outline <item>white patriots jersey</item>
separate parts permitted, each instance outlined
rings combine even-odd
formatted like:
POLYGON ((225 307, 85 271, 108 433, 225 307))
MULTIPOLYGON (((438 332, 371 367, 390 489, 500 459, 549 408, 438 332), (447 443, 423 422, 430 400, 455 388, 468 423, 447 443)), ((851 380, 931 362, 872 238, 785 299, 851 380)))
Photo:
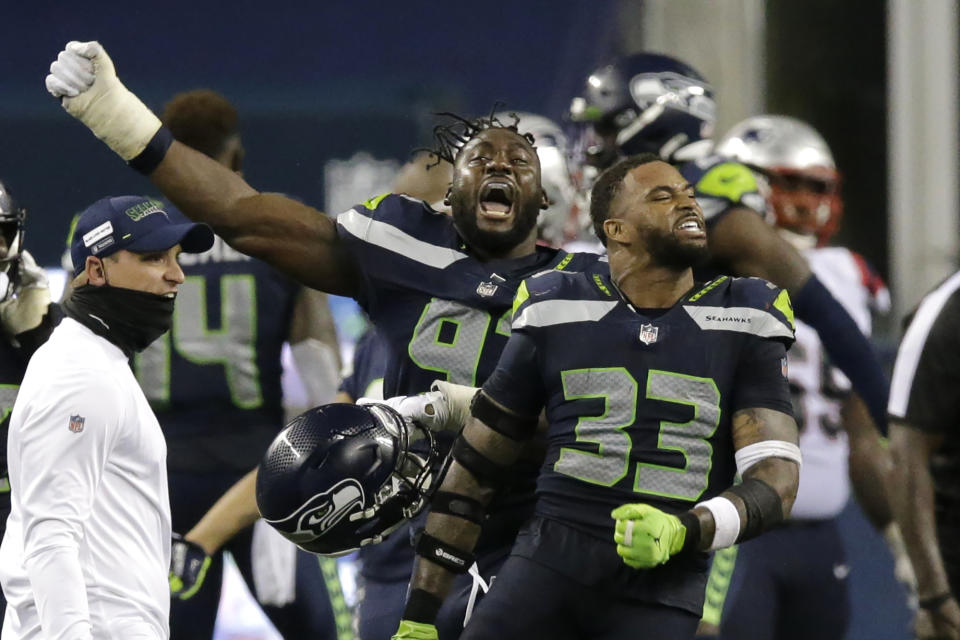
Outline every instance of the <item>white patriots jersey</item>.
MULTIPOLYGON (((848 444, 841 420, 841 405, 850 388, 849 380, 837 369, 826 362, 824 349, 816 331, 798 319, 796 323, 796 342, 788 353, 789 379, 794 396, 794 408, 800 430, 800 444, 803 460, 798 493, 791 517, 799 519, 826 519, 836 516, 846 504, 850 495, 850 482, 848 472, 848 444)), ((889 292, 860 256, 845 248, 827 247, 807 250, 804 254, 813 272, 856 322, 863 333, 869 336, 872 328, 872 312, 886 312, 889 308, 889 292)))

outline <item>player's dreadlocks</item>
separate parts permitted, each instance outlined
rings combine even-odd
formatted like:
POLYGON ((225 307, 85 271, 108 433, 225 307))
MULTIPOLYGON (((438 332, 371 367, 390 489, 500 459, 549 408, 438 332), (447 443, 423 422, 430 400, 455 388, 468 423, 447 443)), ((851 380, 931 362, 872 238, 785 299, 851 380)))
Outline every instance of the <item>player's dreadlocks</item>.
POLYGON ((417 149, 427 151, 435 157, 436 161, 428 165, 428 168, 439 165, 442 160, 453 164, 456 156, 462 147, 482 131, 494 128, 503 128, 513 131, 525 139, 532 147, 536 143, 531 133, 520 133, 518 126, 520 118, 515 112, 509 114, 513 119, 513 123, 508 124, 500 120, 495 114, 503 105, 499 102, 494 104, 489 115, 470 120, 451 112, 441 112, 434 114, 451 120, 437 125, 433 128, 434 148, 427 148, 417 149))

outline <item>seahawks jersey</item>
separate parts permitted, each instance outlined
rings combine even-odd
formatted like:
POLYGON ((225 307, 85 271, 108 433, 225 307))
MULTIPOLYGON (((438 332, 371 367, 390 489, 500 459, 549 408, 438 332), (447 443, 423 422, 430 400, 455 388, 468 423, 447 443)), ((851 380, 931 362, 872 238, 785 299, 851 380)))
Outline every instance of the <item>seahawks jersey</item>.
POLYGON ((387 361, 387 347, 385 343, 379 336, 375 327, 370 327, 357 341, 354 351, 350 369, 341 382, 339 390, 346 393, 355 400, 362 397, 378 399, 383 399, 383 379, 387 361))
POLYGON ((186 278, 179 288, 172 329, 135 358, 135 369, 140 383, 164 431, 168 446, 168 467, 173 471, 201 472, 219 470, 245 472, 257 465, 263 452, 283 424, 281 349, 287 336, 299 286, 264 263, 237 252, 217 236, 213 248, 201 254, 181 254, 180 259, 186 278))
MULTIPOLYGON (((522 415, 535 416, 543 406, 549 423, 548 448, 537 489, 536 514, 587 532, 610 549, 611 572, 617 570, 611 511, 622 504, 644 502, 676 514, 729 488, 736 473, 730 419, 741 408, 766 408, 792 413, 785 369, 785 349, 793 341, 792 312, 787 294, 763 280, 722 277, 690 292, 670 309, 636 310, 620 296, 606 273, 567 274, 550 272, 528 279, 517 296, 511 337, 498 368, 482 389, 496 402, 522 415)), ((641 592, 661 592, 659 601, 695 608, 702 604, 706 563, 701 553, 672 560, 667 570, 648 575, 635 571, 641 592), (650 580, 660 585, 650 591, 650 580)), ((567 560, 557 558, 558 572, 567 560)))
MULTIPOLYGON (((804 461, 800 476, 799 491, 792 510, 792 517, 802 519, 823 519, 835 517, 846 506, 850 493, 850 481, 848 471, 848 442, 841 420, 842 404, 850 390, 850 382, 839 370, 830 365, 816 330, 801 321, 796 322, 796 342, 788 354, 789 378, 800 436, 800 446, 804 461)), ((807 250, 803 253, 813 272, 854 319, 864 334, 870 336, 872 324, 872 311, 883 312, 889 308, 889 294, 884 284, 860 256, 840 246, 807 250)))
POLYGON ((493 371, 510 332, 510 315, 513 298, 523 278, 545 269, 581 270, 597 261, 597 254, 575 254, 538 246, 535 253, 521 258, 481 261, 470 254, 457 233, 450 216, 433 210, 425 202, 400 195, 384 194, 337 216, 338 234, 352 254, 364 280, 359 300, 390 350, 384 381, 384 397, 426 392, 433 380, 442 379, 459 384, 479 386, 493 371))

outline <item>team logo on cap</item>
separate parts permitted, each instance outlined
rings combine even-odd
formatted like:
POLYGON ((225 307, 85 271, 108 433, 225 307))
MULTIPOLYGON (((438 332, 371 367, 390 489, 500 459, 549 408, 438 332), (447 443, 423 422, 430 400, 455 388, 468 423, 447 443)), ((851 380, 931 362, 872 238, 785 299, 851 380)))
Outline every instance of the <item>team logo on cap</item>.
POLYGON ((70 415, 68 427, 70 431, 75 433, 79 433, 83 431, 85 422, 85 418, 78 414, 76 415, 70 415))
POLYGON ((151 199, 126 209, 124 212, 132 221, 137 222, 150 215, 156 213, 166 213, 163 209, 162 203, 156 200, 151 199))

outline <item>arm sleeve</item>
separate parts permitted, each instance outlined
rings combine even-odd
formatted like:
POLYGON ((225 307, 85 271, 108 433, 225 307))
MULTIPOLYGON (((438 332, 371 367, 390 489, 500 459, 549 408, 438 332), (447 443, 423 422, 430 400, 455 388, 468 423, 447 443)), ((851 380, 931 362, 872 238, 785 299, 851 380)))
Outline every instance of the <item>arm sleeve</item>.
POLYGON ((123 418, 120 401, 109 378, 105 379, 101 371, 83 371, 48 381, 43 396, 39 394, 26 404, 18 424, 17 455, 24 471, 15 487, 22 505, 24 564, 36 600, 45 637, 58 640, 90 637, 90 620, 86 589, 79 556, 79 546, 117 429, 123 418))
POLYGON ((483 385, 483 391, 492 399, 504 407, 522 416, 537 416, 544 406, 544 387, 537 359, 537 353, 534 340, 524 332, 514 330, 507 342, 496 369, 483 385))
POLYGON ((887 405, 889 394, 889 385, 876 352, 872 345, 853 319, 842 306, 829 292, 815 275, 811 276, 794 298, 794 306, 797 317, 814 328, 832 361, 850 380, 853 388, 866 404, 874 421, 881 433, 887 434, 887 405))
POLYGON ((731 413, 748 408, 765 408, 775 410, 793 416, 793 409, 787 373, 786 348, 782 341, 769 339, 752 339, 748 344, 737 368, 735 390, 731 406, 731 413))

